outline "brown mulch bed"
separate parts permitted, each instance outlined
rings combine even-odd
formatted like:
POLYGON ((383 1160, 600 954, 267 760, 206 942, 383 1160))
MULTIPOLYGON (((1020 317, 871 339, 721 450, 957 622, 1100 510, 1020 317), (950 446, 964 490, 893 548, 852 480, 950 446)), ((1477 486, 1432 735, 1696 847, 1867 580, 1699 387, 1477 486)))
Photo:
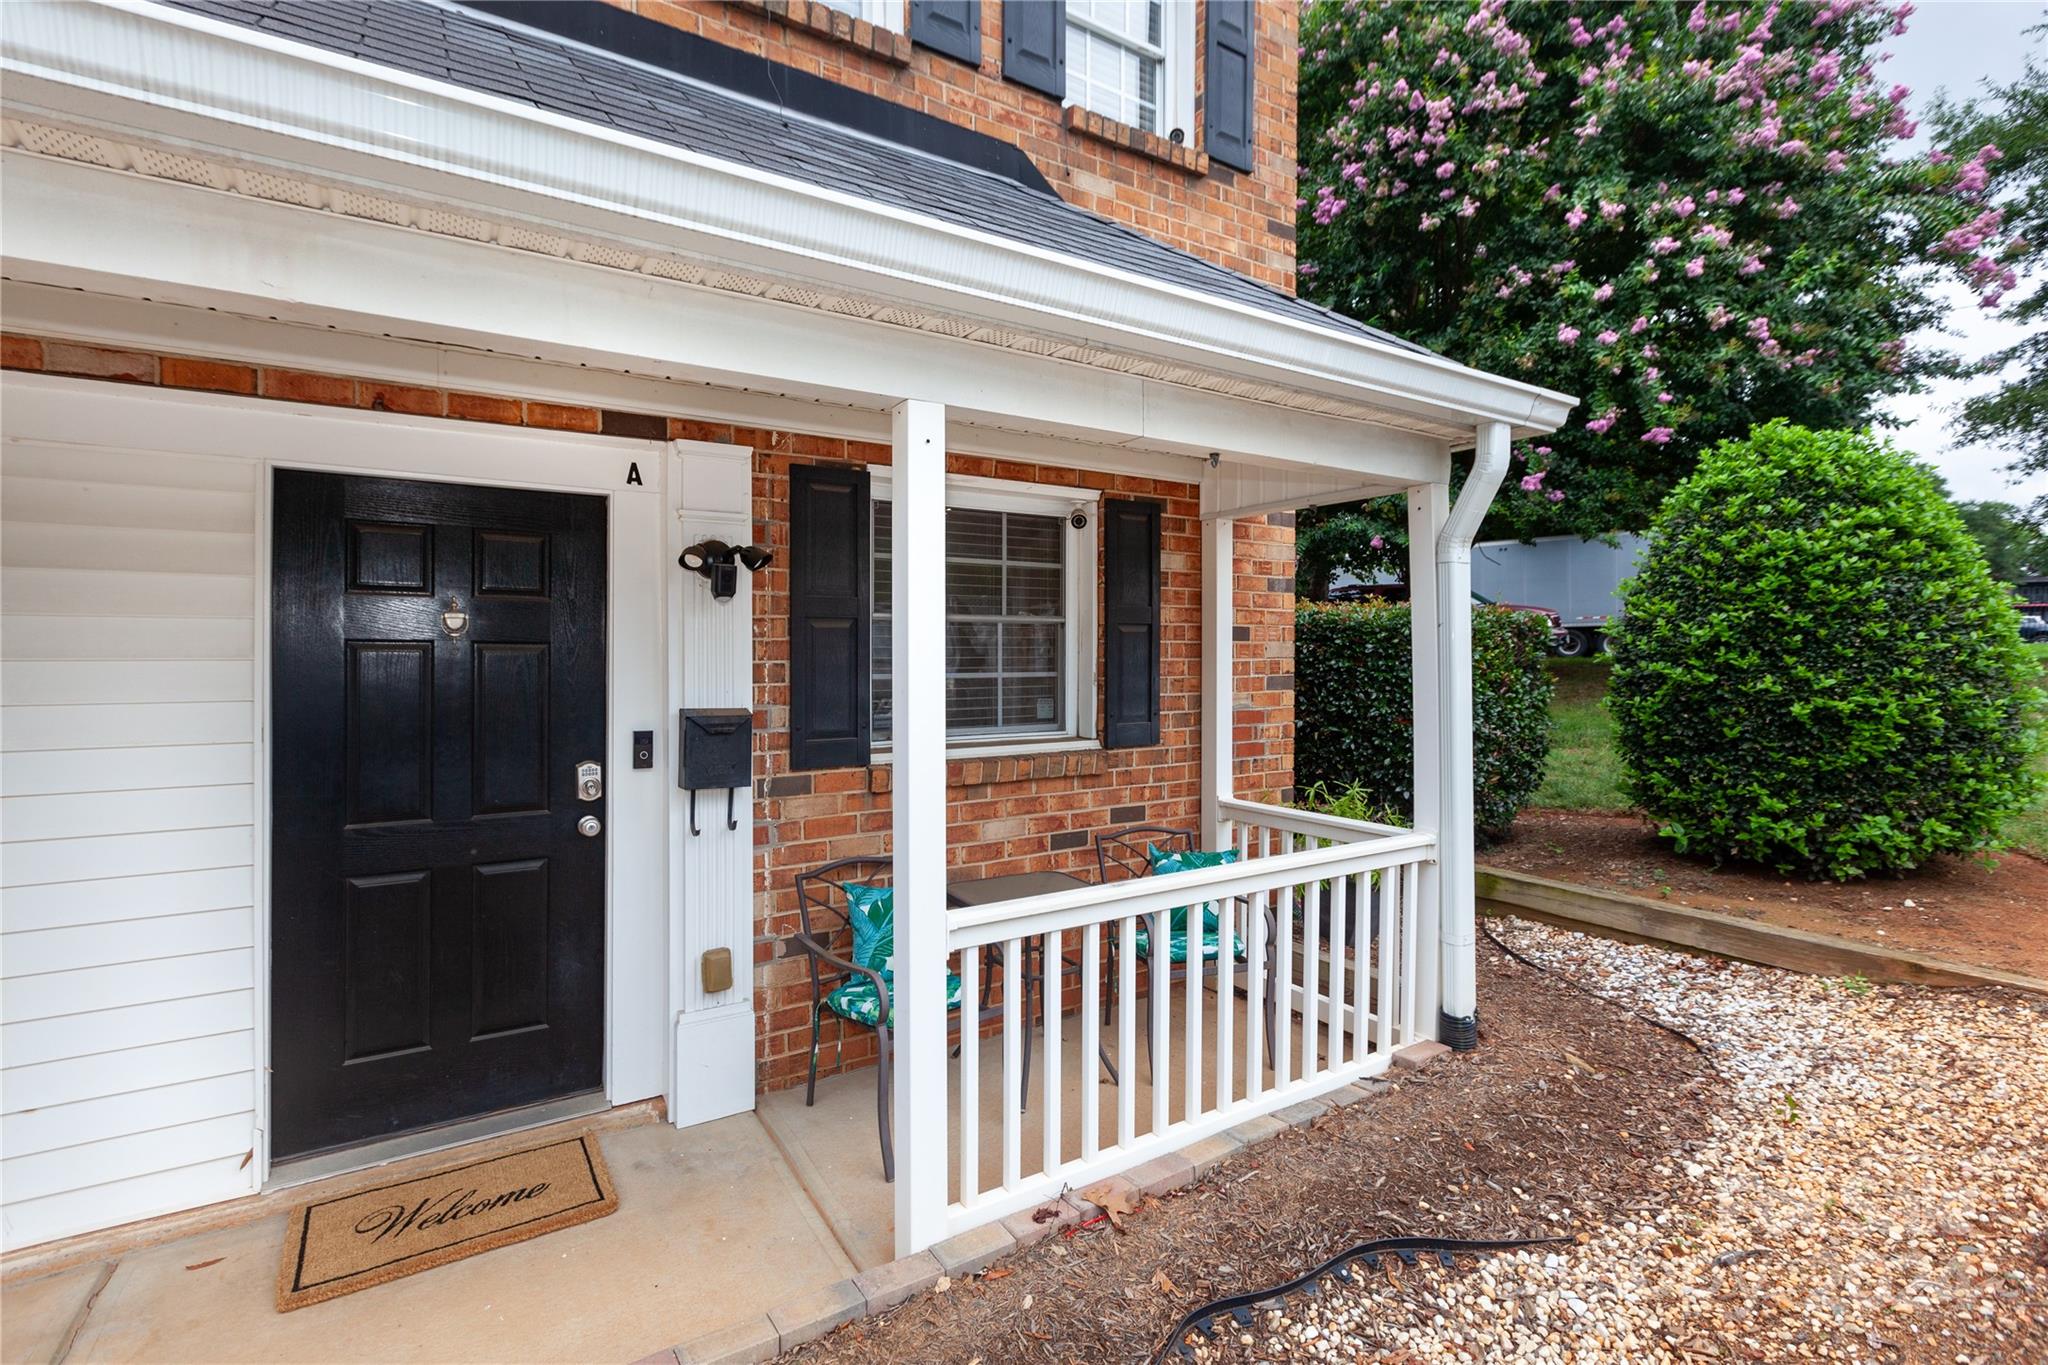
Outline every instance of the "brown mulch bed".
POLYGON ((1802 930, 1833 935, 2048 979, 2048 862, 2013 851, 1983 859, 1941 857, 1910 874, 1838 884, 1792 879, 1755 865, 1716 866, 1674 853, 1634 814, 1532 809, 1521 813, 1508 840, 1480 853, 1482 864, 1802 930))
POLYGON ((1196 1186, 1147 1203, 1117 1231, 1104 1224, 1072 1230, 939 1293, 922 1295, 883 1317, 850 1325, 787 1357, 804 1362, 898 1360, 1089 1362, 1147 1360, 1179 1316, 1209 1300, 1287 1281, 1358 1241, 1401 1233, 1490 1238, 1568 1234, 1663 1208, 1655 1165, 1700 1143, 1725 1087, 1700 1054, 1671 1034, 1506 957, 1483 938, 1479 946, 1482 1047, 1402 1078, 1376 1098, 1330 1114, 1237 1156, 1196 1186))

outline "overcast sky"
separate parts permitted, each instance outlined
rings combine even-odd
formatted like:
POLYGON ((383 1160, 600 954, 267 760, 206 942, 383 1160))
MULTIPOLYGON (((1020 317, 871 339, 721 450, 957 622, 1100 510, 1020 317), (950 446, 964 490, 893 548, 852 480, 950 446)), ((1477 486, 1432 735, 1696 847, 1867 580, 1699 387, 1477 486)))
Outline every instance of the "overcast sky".
MULTIPOLYGON (((2028 54, 2048 55, 2040 36, 2025 32, 2048 17, 2040 0, 1920 0, 1906 36, 1890 41, 1890 59, 1879 70, 1882 81, 1908 85, 1919 108, 1941 87, 1957 97, 1977 94, 1985 77, 2001 84, 2020 75, 2028 54)), ((2024 505, 2048 493, 2048 476, 2035 476, 2016 485, 2002 469, 2011 456, 1992 448, 1963 446, 1948 438, 1955 404, 1966 394, 1996 389, 1995 380, 1935 384, 1925 393, 1893 401, 1891 411, 1908 424, 1894 435, 1900 445, 1930 460, 1945 476, 1955 497, 1972 500, 2000 500, 2024 505)), ((1997 313, 1980 310, 1971 291, 1951 286, 1941 296, 1952 300, 1950 336, 1933 340, 1967 356, 1980 356, 2016 339, 2020 332, 1997 313)))

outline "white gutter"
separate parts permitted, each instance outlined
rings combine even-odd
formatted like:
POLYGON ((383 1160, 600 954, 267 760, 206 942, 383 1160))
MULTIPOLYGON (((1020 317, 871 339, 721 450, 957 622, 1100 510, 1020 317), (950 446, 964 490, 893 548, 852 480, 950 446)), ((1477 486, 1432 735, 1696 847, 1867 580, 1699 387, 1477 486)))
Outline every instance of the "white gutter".
POLYGON ((130 138, 296 169, 397 193, 542 219, 576 233, 656 242, 661 249, 1021 328, 1456 423, 1500 420, 1529 433, 1555 429, 1576 401, 1568 396, 1328 328, 573 118, 162 6, 40 2, 8 4, 0 51, 9 114, 123 132, 130 138))
POLYGON ((1461 1051, 1477 1047, 1475 926, 1476 922, 1473 725, 1474 707, 1471 638, 1471 556, 1474 538, 1507 470, 1511 433, 1506 423, 1488 422, 1478 428, 1473 466, 1436 542, 1438 623, 1437 640, 1443 735, 1441 785, 1439 962, 1441 971, 1440 1040, 1461 1051))

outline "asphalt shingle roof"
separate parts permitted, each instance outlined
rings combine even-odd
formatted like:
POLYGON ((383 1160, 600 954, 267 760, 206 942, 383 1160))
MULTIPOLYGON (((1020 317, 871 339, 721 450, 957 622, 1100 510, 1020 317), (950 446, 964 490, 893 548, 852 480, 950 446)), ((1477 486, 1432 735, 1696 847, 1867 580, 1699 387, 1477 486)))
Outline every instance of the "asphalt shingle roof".
POLYGON ((465 10, 416 0, 171 0, 178 7, 295 41, 540 108, 1072 256, 1327 329, 1422 352, 1422 348, 1162 243, 1014 179, 795 112, 786 112, 726 90, 465 10))

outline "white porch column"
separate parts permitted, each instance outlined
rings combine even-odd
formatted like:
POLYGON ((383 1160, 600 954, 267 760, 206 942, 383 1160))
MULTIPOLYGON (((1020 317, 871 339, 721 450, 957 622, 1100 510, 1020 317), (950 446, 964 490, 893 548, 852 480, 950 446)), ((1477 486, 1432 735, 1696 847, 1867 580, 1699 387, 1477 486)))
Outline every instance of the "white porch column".
POLYGON ((1488 422, 1478 428, 1473 467, 1436 542, 1441 749, 1440 781, 1443 818, 1439 847, 1441 890, 1439 1040, 1463 1051, 1476 1046, 1475 878, 1474 865, 1473 677, 1471 651, 1471 549, 1478 527, 1498 488, 1507 465, 1511 433, 1506 423, 1488 422))
POLYGON ((1411 486, 1407 491, 1411 640, 1413 828, 1438 836, 1438 861, 1420 868, 1417 915, 1408 944, 1415 959, 1413 1016, 1422 1035, 1434 1037, 1441 1003, 1438 948, 1444 880, 1442 872, 1449 844, 1443 800, 1445 755, 1439 640, 1443 632, 1435 553, 1437 541, 1448 515, 1448 486, 1442 482, 1411 486))
POLYGON ((946 960, 946 820, 944 638, 945 407, 912 399, 893 409, 892 649, 893 711, 892 849, 895 916, 894 1017, 897 1023, 894 1089, 895 1227, 898 1256, 910 1255, 943 1239, 948 1188, 948 1142, 946 960))
POLYGON ((1220 802, 1234 795, 1234 519, 1211 515, 1216 492, 1213 470, 1203 482, 1202 589, 1202 670, 1201 819, 1203 848, 1218 849, 1233 845, 1220 802))

